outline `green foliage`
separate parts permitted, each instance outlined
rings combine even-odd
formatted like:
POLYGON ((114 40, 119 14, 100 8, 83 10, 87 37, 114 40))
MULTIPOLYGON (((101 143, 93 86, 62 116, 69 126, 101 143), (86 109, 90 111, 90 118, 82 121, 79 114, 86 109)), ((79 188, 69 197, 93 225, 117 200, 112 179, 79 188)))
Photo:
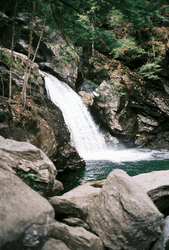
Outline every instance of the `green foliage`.
POLYGON ((41 182, 40 181, 36 176, 33 170, 32 170, 29 172, 25 172, 25 171, 14 166, 12 166, 15 170, 18 176, 22 179, 23 179, 23 181, 27 183, 30 187, 36 191, 38 190, 37 182, 41 182))
POLYGON ((110 27, 115 26, 120 26, 120 23, 121 25, 123 21, 124 23, 124 16, 117 8, 116 10, 113 6, 111 13, 110 11, 108 18, 109 18, 110 27))
MULTIPOLYGON (((132 25, 133 33, 146 27, 150 28, 154 23, 158 24, 162 20, 164 20, 163 13, 167 7, 164 5, 166 1, 162 0, 155 1, 145 0, 97 0, 53 0, 50 5, 50 9, 48 13, 46 23, 50 27, 45 30, 45 37, 49 37, 49 34, 56 30, 60 33, 68 45, 62 45, 59 50, 60 58, 60 62, 71 64, 73 59, 74 60, 80 61, 78 54, 75 50, 75 46, 80 46, 89 48, 89 56, 92 56, 92 45, 101 52, 106 51, 107 55, 118 59, 120 53, 126 48, 129 52, 132 59, 138 58, 145 54, 148 56, 149 52, 140 47, 132 36, 118 40, 112 31, 112 27, 119 26, 124 23, 132 25), (76 45, 72 47, 70 44, 76 45)), ((142 66, 137 72, 140 76, 149 78, 150 79, 157 79, 157 73, 160 72, 160 62, 156 60, 148 60, 149 63, 142 66)), ((17 13, 21 12, 27 14, 27 25, 29 26, 32 10, 33 0, 18 0, 17 13)), ((38 0, 35 11, 35 16, 39 17, 39 22, 37 17, 36 20, 38 24, 37 29, 42 25, 43 20, 49 1, 50 0, 38 0)), ((8 15, 13 17, 13 9, 10 7, 14 5, 13 0, 9 0, 4 3, 0 3, 0 8, 8 15)), ((95 67, 94 72, 95 74, 99 73, 97 77, 98 85, 104 78, 109 79, 109 74, 105 71, 102 72, 102 76, 97 68, 95 67)), ((10 57, 1 54, 0 53, 0 59, 9 67, 10 65, 10 57)), ((0 25, 0 28, 5 27, 6 23, 4 20, 0 25)), ((21 70, 23 75, 25 69, 21 70)), ((103 59, 98 59, 97 63, 103 59)), ((93 84, 97 85, 91 81, 91 85, 93 84)))
MULTIPOLYGON (((11 57, 5 52, 1 50, 0 51, 0 61, 2 61, 7 68, 10 69, 11 57)), ((20 75, 23 76, 23 75, 25 71, 25 70, 20 64, 20 60, 18 59, 15 64, 14 58, 12 61, 11 70, 17 70, 20 75)))
POLYGON ((148 63, 144 65, 143 64, 139 70, 138 74, 143 77, 146 78, 155 80, 159 78, 158 77, 157 73, 158 73, 162 70, 160 65, 156 62, 156 61, 152 63, 148 63))
POLYGON ((6 53, 1 50, 0 51, 0 61, 2 61, 8 68, 9 70, 10 66, 10 60, 11 60, 7 53, 6 53))
POLYGON ((117 94, 121 97, 127 94, 123 91, 122 87, 124 86, 121 84, 114 84, 115 88, 115 90, 119 93, 117 94))
POLYGON ((135 38, 131 37, 126 37, 128 38, 124 38, 117 40, 116 47, 115 46, 111 53, 115 54, 114 55, 114 58, 118 58, 119 55, 122 50, 126 48, 127 49, 131 52, 131 58, 134 59, 140 57, 141 55, 146 53, 147 52, 143 49, 142 49, 140 45, 139 46, 135 40, 135 38))
POLYGON ((119 83, 115 83, 111 80, 109 80, 105 82, 108 83, 106 84, 113 85, 114 86, 114 90, 117 91, 118 95, 121 97, 125 95, 126 95, 126 94, 123 89, 123 84, 119 83))
POLYGON ((6 115, 4 111, 3 111, 1 112, 0 113, 0 122, 1 122, 5 121, 6 115))
POLYGON ((103 92, 98 92, 99 96, 96 97, 100 100, 104 100, 105 96, 101 93, 103 92))
POLYGON ((59 48, 59 52, 58 50, 60 57, 59 61, 64 63, 67 64, 71 64, 73 60, 75 60, 79 61, 79 57, 75 50, 73 50, 70 46, 66 45, 61 45, 59 48))
POLYGON ((12 120, 13 118, 11 113, 10 110, 6 110, 8 111, 1 111, 0 114, 0 122, 3 122, 8 121, 8 122, 12 120))

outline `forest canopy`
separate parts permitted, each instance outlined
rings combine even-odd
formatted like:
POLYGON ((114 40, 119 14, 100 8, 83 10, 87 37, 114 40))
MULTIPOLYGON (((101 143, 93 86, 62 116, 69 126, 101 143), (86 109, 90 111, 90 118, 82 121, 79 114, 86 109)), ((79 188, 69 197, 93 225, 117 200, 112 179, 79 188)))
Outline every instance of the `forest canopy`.
POLYGON ((56 29, 60 30, 65 38, 69 38, 74 45, 78 42, 83 44, 92 42, 92 40, 98 41, 101 37, 110 47, 114 46, 113 42, 114 36, 110 31, 112 26, 124 21, 132 24, 135 31, 138 31, 146 27, 151 27, 154 23, 159 24, 163 22, 164 18, 163 13, 165 9, 165 2, 167 1, 161 0, 156 1, 150 0, 110 0, 37 0, 10 0, 6 1, 1 1, 0 6, 0 10, 8 16, 13 17, 14 13, 14 6, 17 5, 17 13, 25 13, 31 16, 34 1, 36 1, 35 15, 42 19, 45 15, 47 6, 50 2, 50 8, 47 17, 47 23, 50 27, 51 31, 56 29))
MULTIPOLYGON (((79 46, 83 47, 83 53, 89 50, 88 57, 94 56, 94 50, 96 49, 112 59, 118 58, 121 51, 125 48, 129 49, 134 59, 138 57, 139 59, 142 55, 146 55, 143 61, 143 68, 138 69, 139 74, 148 77, 144 74, 147 72, 147 60, 149 61, 149 65, 152 70, 148 69, 148 72, 152 71, 149 77, 154 77, 154 71, 160 71, 159 64, 162 59, 161 55, 154 57, 155 49, 153 43, 153 38, 150 33, 147 33, 152 44, 150 51, 145 51, 145 48, 141 47, 137 40, 137 37, 141 37, 142 31, 146 29, 150 30, 154 26, 163 26, 164 22, 166 22, 167 15, 164 14, 169 12, 169 6, 165 0, 159 0, 157 1, 149 0, 75 0, 9 0, 8 1, 0 3, 0 10, 11 18, 11 28, 14 20, 17 22, 17 16, 20 14, 27 16, 27 27, 31 28, 31 20, 33 15, 37 20, 38 18, 41 25, 41 30, 45 19, 48 29, 45 29, 43 33, 43 37, 46 38, 55 31, 58 31, 69 47, 73 49, 79 46), (114 31, 114 27, 117 29, 124 24, 130 26, 132 32, 125 37, 117 37, 114 31), (35 7, 33 12, 33 6, 35 7)), ((3 19, 0 23, 0 29, 6 29, 8 24, 3 19)), ((15 31, 15 35, 19 40, 19 29, 15 31)), ((34 25, 32 29, 39 31, 39 26, 34 25)))

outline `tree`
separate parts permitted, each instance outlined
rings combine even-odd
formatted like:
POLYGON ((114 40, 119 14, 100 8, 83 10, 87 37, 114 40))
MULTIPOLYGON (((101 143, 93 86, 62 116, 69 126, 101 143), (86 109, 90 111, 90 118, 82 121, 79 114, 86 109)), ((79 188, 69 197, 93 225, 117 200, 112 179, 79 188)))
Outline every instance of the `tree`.
POLYGON ((51 0, 49 0, 48 6, 47 7, 45 16, 42 29, 40 33, 39 41, 38 41, 34 55, 33 59, 31 61, 30 58, 32 47, 32 43, 33 35, 32 37, 33 30, 33 26, 34 16, 35 10, 36 0, 34 0, 34 2, 32 14, 32 18, 30 28, 30 34, 29 45, 28 60, 27 58, 26 72, 25 74, 23 87, 21 95, 21 100, 24 107, 25 107, 26 99, 26 90, 27 82, 28 82, 32 67, 33 64, 35 60, 39 47, 41 40, 42 39, 45 26, 45 22, 46 22, 47 15, 51 0))
POLYGON ((27 59, 26 70, 24 78, 24 82, 22 90, 21 97, 22 105, 25 106, 26 98, 26 88, 28 80, 29 74, 29 67, 31 71, 31 64, 30 59, 32 48, 32 43, 33 35, 32 37, 33 30, 33 26, 34 16, 35 10, 36 0, 34 0, 32 13, 32 17, 30 27, 29 43, 28 57, 27 59))
MULTIPOLYGON (((79 45, 91 52, 89 56, 94 56, 94 50, 106 51, 108 56, 112 56, 112 51, 117 55, 122 46, 124 41, 118 41, 112 31, 112 27, 115 23, 120 22, 120 18, 123 21, 132 23, 134 31, 137 31, 146 27, 151 27, 155 22, 159 22, 165 18, 162 16, 161 8, 165 1, 163 0, 154 1, 150 0, 113 0, 76 0, 78 1, 70 0, 51 0, 51 4, 49 5, 49 0, 9 0, 4 3, 0 3, 0 7, 7 15, 12 16, 11 4, 17 6, 16 16, 18 12, 26 13, 27 15, 32 17, 30 28, 28 58, 22 93, 22 102, 25 106, 26 96, 26 87, 32 65, 36 57, 37 52, 43 33, 42 31, 33 60, 31 62, 31 51, 33 35, 33 22, 34 16, 39 16, 40 18, 45 15, 47 9, 50 7, 48 14, 44 19, 46 20, 46 24, 49 25, 51 32, 56 29, 59 29, 63 37, 67 43, 75 45, 75 47, 79 45), (38 7, 38 8, 32 10, 32 4, 34 7, 35 1, 38 7)), ((11 95, 11 88, 10 86, 9 100, 11 95)), ((48 36, 48 32, 44 35, 48 36)), ((136 44, 134 44, 134 48, 136 48, 136 44)), ((12 50, 13 45, 11 47, 12 50)))
POLYGON ((13 19, 12 30, 12 35, 11 48, 11 52, 10 65, 10 69, 9 84, 9 104, 11 100, 12 90, 12 71, 11 67, 12 69, 13 57, 14 45, 15 29, 15 19, 17 10, 18 0, 16 0, 14 11, 13 19))
POLYGON ((123 16, 124 20, 132 23, 135 30, 139 30, 143 28, 152 26, 155 20, 160 20, 162 17, 160 12, 160 8, 165 1, 163 0, 156 1, 144 0, 145 1, 139 0, 135 1, 135 0, 93 0, 77 0, 76 2, 72 0, 52 0, 52 6, 53 14, 56 24, 62 33, 64 37, 69 37, 72 43, 77 44, 81 44, 85 45, 95 43, 96 46, 105 46, 100 43, 101 39, 105 40, 105 45, 110 47, 110 50, 113 49, 116 43, 115 39, 113 35, 110 31, 111 23, 111 19, 116 11, 123 16), (92 28, 94 23, 94 29, 92 28))

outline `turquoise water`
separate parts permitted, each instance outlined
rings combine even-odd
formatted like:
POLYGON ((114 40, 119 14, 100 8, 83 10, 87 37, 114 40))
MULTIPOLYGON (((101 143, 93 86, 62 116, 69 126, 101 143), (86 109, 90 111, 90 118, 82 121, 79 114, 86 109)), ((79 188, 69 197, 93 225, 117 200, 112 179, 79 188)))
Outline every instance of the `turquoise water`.
POLYGON ((156 151, 141 149, 126 149, 123 145, 119 145, 117 149, 115 145, 106 144, 103 133, 99 129, 86 106, 83 103, 80 97, 66 84, 60 81, 56 78, 44 72, 41 73, 45 76, 45 84, 48 98, 52 100, 61 110, 71 135, 71 141, 73 145, 77 150, 79 154, 86 162, 86 167, 77 171, 71 172, 57 177, 63 184, 65 188, 65 192, 79 185, 92 180, 96 180, 105 179, 113 169, 118 168, 125 170, 131 176, 153 171, 169 169, 169 152, 161 151, 156 151))
MULTIPOLYGON (((74 171, 63 175, 63 174, 59 176, 59 180, 63 183, 65 189, 64 192, 66 192, 79 185, 92 180, 98 180, 105 179, 112 170, 116 168, 122 169, 128 173, 131 176, 137 175, 141 173, 146 173, 154 171, 165 170, 169 170, 169 153, 165 152, 158 151, 144 150, 129 150, 130 154, 132 151, 133 155, 133 161, 128 161, 126 160, 122 162, 120 161, 113 162, 109 160, 86 160, 86 167, 77 171, 74 171), (142 154, 145 159, 147 154, 147 160, 140 160, 142 154)), ((122 159, 125 158, 126 150, 120 152, 122 159)), ((116 156, 119 152, 118 150, 116 156)))

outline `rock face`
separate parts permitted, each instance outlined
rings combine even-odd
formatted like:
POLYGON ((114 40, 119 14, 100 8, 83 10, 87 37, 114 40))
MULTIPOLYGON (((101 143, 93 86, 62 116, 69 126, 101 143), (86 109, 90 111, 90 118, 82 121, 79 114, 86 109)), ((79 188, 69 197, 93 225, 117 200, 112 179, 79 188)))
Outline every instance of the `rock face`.
MULTIPOLYGON (((55 105, 43 95, 44 93, 43 79, 39 71, 38 65, 34 62, 31 76, 29 79, 27 89, 27 99, 25 109, 21 103, 21 91, 23 84, 23 78, 27 57, 19 53, 14 53, 14 61, 12 75, 12 80, 15 84, 12 87, 12 101, 9 103, 7 98, 9 93, 8 84, 10 74, 7 63, 0 67, 0 71, 5 80, 4 81, 4 90, 0 86, 0 94, 3 96, 0 100, 0 135, 6 138, 10 138, 19 141, 27 141, 41 149, 56 163, 58 171, 62 171, 66 169, 75 169, 85 166, 84 162, 76 150, 71 144, 70 139, 70 133, 66 125, 62 114, 59 108, 55 105)), ((11 50, 3 49, 4 56, 11 57, 11 50)))
POLYGON ((115 86, 110 85, 105 82, 107 81, 103 81, 99 87, 95 89, 94 93, 93 91, 94 98, 93 107, 98 110, 99 110, 99 116, 101 120, 105 118, 105 122, 111 130, 112 131, 122 131, 122 129, 119 123, 117 115, 116 115, 120 107, 120 98, 118 95, 117 91, 115 90, 115 86))
POLYGON ((61 196, 57 196, 50 198, 49 197, 49 201, 54 208, 57 217, 57 213, 58 214, 62 216, 69 216, 80 218, 84 220, 86 217, 86 213, 88 205, 92 202, 95 197, 97 197, 100 192, 102 185, 102 181, 94 181, 92 182, 83 184, 66 193, 61 196))
POLYGON ((57 222, 55 222, 52 227, 51 232, 51 236, 58 239, 58 238, 64 242, 70 249, 75 250, 103 250, 105 249, 100 238, 94 234, 86 230, 82 227, 71 227, 63 223, 57 222))
POLYGON ((0 135, 0 165, 4 168, 12 172, 15 171, 20 177, 25 178, 32 187, 37 189, 41 191, 45 195, 54 195, 58 194, 63 190, 63 186, 60 182, 56 180, 57 171, 54 165, 51 161, 45 154, 42 150, 39 149, 27 142, 18 142, 14 140, 4 138, 0 135))
POLYGON ((41 250, 70 250, 62 241, 51 238, 45 243, 45 244, 41 250))
MULTIPOLYGON (((42 39, 40 43, 36 58, 35 60, 43 70, 56 76, 61 80, 67 82, 75 90, 75 83, 77 78, 78 70, 78 64, 77 56, 73 49, 69 49, 71 48, 66 43, 59 32, 53 32, 53 34, 49 34, 47 39, 42 39), (62 53, 66 53, 69 59, 67 61, 62 53)), ((27 56, 28 55, 29 41, 29 36, 30 30, 27 25, 28 21, 28 15, 23 13, 19 13, 17 17, 16 16, 17 22, 15 23, 16 27, 17 32, 18 30, 19 37, 14 37, 16 38, 14 50, 27 56)), ((9 26, 7 25, 12 23, 12 20, 1 12, 0 16, 0 20, 7 24, 5 29, 1 28, 1 35, 2 33, 1 44, 7 48, 11 48, 11 31, 9 26)), ((42 28, 42 24, 40 19, 36 17, 34 20, 34 27, 33 34, 32 51, 31 56, 33 58, 39 38, 40 37, 39 32, 42 28)), ((50 28, 46 26, 45 29, 46 31, 50 28)), ((73 44, 71 47, 73 48, 73 44)))
POLYGON ((169 217, 166 217, 164 225, 160 239, 158 240, 157 241, 153 246, 151 249, 152 250, 168 250, 169 248, 169 217))
POLYGON ((132 144, 134 141, 134 136, 136 132, 136 118, 135 114, 131 112, 131 110, 129 106, 129 100, 127 96, 126 95, 120 96, 119 92, 118 91, 118 84, 111 85, 106 83, 106 81, 103 81, 98 88, 97 87, 93 93, 93 102, 91 106, 91 111, 94 115, 100 122, 110 133, 111 134, 118 137, 126 143, 128 143, 132 144))
POLYGON ((52 57, 50 58, 46 58, 47 62, 43 62, 39 63, 39 65, 42 70, 47 72, 55 76, 60 80, 64 81, 65 82, 71 87, 72 87, 75 91, 76 87, 75 85, 78 73, 78 62, 76 59, 76 55, 74 51, 67 46, 65 41, 63 39, 63 44, 53 44, 48 46, 48 50, 52 53, 52 57), (66 59, 64 61, 63 53, 67 53, 67 55, 69 58, 68 62, 66 59))
POLYGON ((36 250, 41 249, 50 234, 50 227, 54 220, 54 211, 53 209, 46 199, 45 199, 20 180, 20 178, 9 172, 0 168, 0 181, 1 185, 0 192, 0 232, 0 250, 24 250, 36 250))
POLYGON ((151 243, 155 241, 160 235, 163 221, 163 215, 161 214, 147 195, 136 182, 123 171, 121 170, 113 170, 109 175, 98 196, 93 201, 88 208, 88 215, 86 221, 90 226, 93 232, 94 232, 101 237, 105 246, 109 249, 115 250, 126 249, 135 249, 140 250, 145 249, 145 250, 150 248, 151 243))
MULTIPOLYGON (((143 30, 141 35, 135 39, 146 52, 147 53, 140 54, 132 51, 132 49, 124 47, 115 60, 113 58, 113 61, 105 56, 105 51, 95 51, 95 59, 91 58, 89 63, 84 65, 84 69, 83 70, 85 78, 89 79, 98 86, 93 94, 94 100, 91 106, 92 113, 97 117, 102 124, 104 128, 108 129, 111 134, 117 137, 130 146, 144 147, 154 149, 165 149, 169 150, 168 136, 169 134, 168 114, 169 106, 169 99, 168 95, 169 91, 169 44, 168 39, 169 33, 168 22, 160 27, 153 27, 152 30, 147 29, 143 30), (163 58, 157 67, 161 68, 160 73, 153 69, 153 63, 148 63, 147 51, 149 51, 151 46, 156 48, 156 59, 158 56, 163 58), (150 41, 148 37, 148 33, 149 31, 152 35, 154 42, 150 41), (100 73, 104 71, 104 75, 100 73), (108 83, 106 87, 105 81, 108 83)), ((131 27, 126 27, 124 32, 122 24, 122 30, 115 25, 112 31, 115 35, 117 39, 126 39, 126 37, 135 36, 132 32, 131 27)))
POLYGON ((150 89, 147 83, 139 81, 131 82, 123 92, 126 95, 120 96, 116 89, 116 85, 112 86, 103 81, 99 87, 93 92, 93 102, 91 106, 91 111, 99 120, 103 125, 111 134, 116 136, 123 140, 127 143, 128 140, 131 145, 150 148, 155 149, 169 149, 167 138, 169 133, 168 130, 168 122, 167 122, 169 114, 169 98, 167 93, 163 92, 158 92, 150 89))
POLYGON ((161 212, 165 215, 167 215, 169 214, 168 210, 169 206, 169 179, 168 174, 169 176, 169 171, 168 170, 164 171, 154 171, 150 173, 146 173, 131 177, 139 183, 152 200, 160 211, 161 212))

